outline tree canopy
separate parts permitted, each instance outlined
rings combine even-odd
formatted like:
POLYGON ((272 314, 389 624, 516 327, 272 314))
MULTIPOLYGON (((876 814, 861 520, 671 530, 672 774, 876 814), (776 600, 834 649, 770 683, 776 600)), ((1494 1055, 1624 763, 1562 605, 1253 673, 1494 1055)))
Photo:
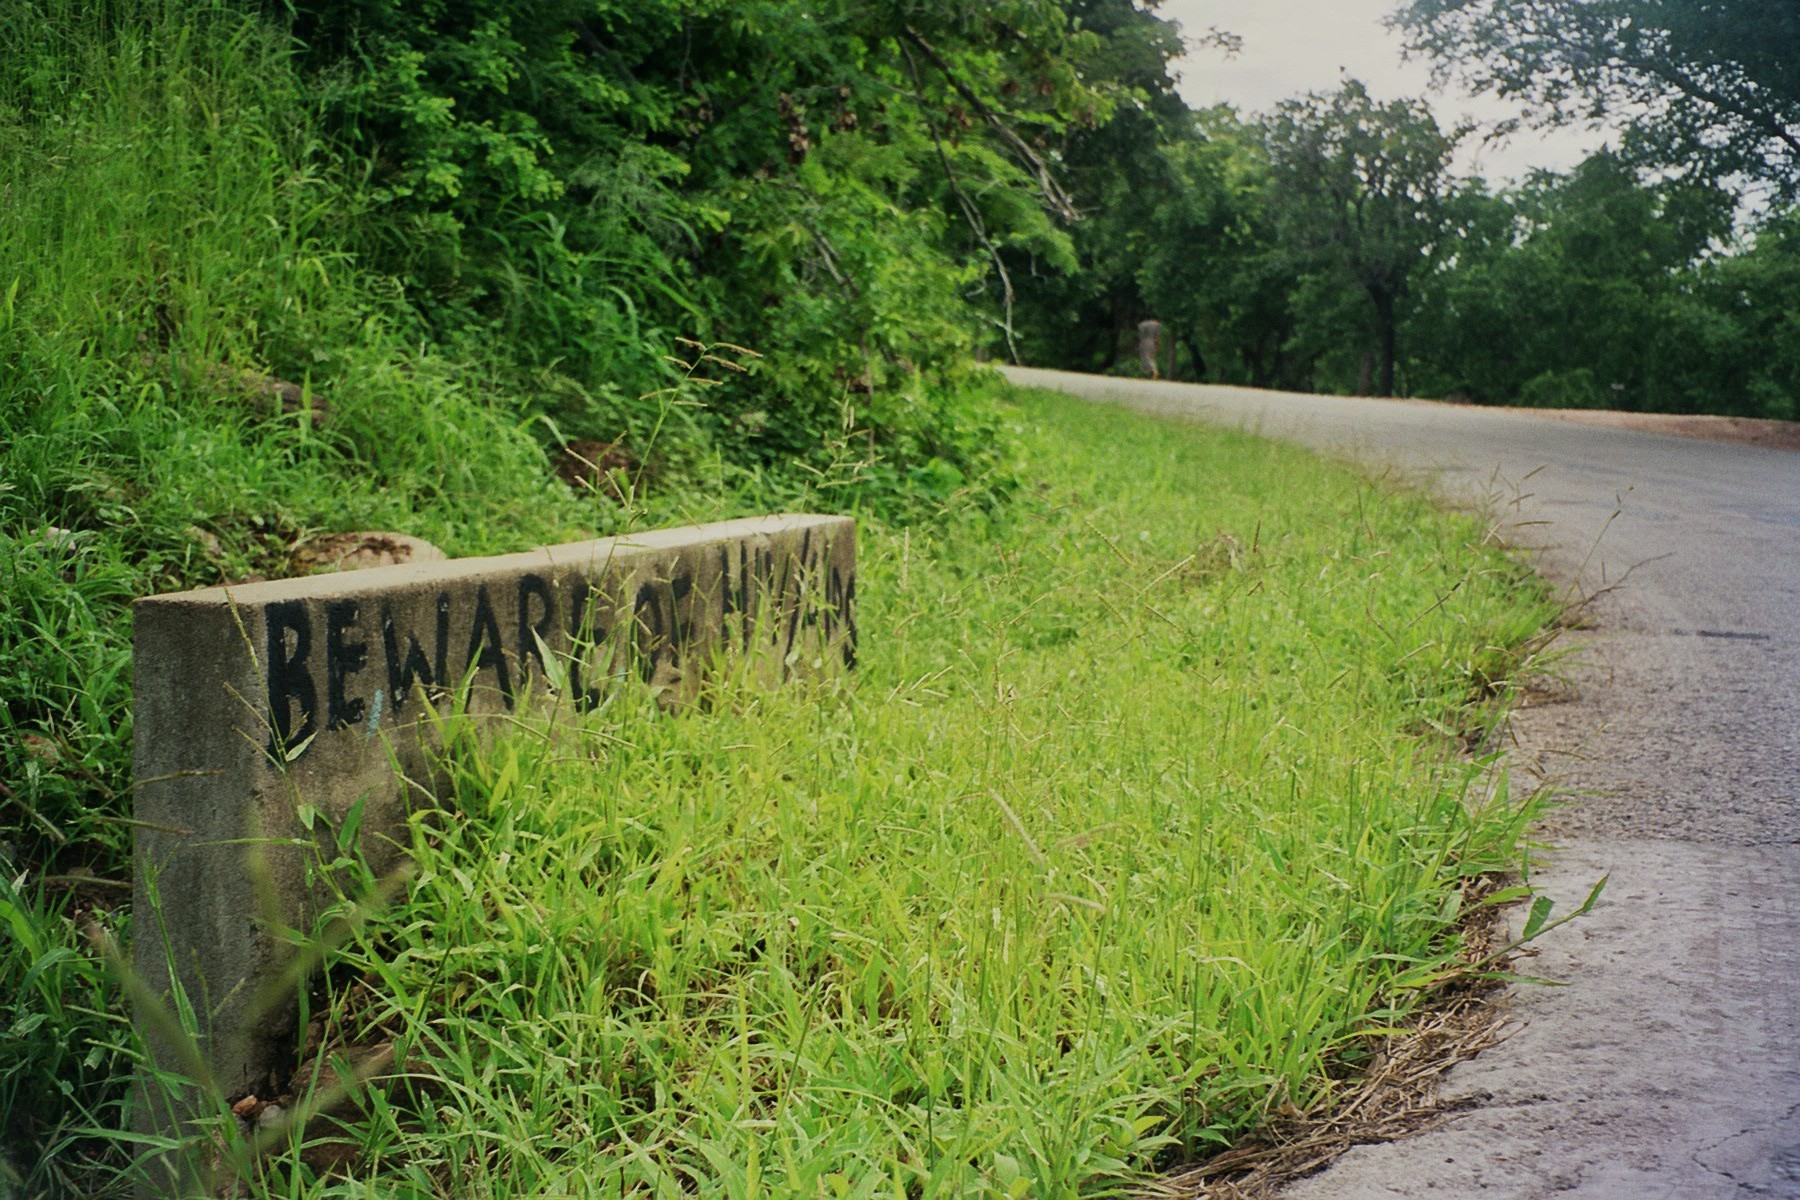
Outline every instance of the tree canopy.
POLYGON ((1418 100, 1376 101, 1360 81, 1348 80, 1335 92, 1314 94, 1281 103, 1261 128, 1270 166, 1272 191, 1286 241, 1295 253, 1333 272, 1367 298, 1377 347, 1380 395, 1394 395, 1400 308, 1413 281, 1443 249, 1450 161, 1460 133, 1442 131, 1426 106, 1418 100))
POLYGON ((1475 91, 1519 99, 1527 104, 1527 120, 1540 126, 1604 122, 1624 125, 1627 154, 1635 163, 1718 179, 1738 175, 1770 185, 1788 199, 1800 191, 1800 7, 1791 0, 1409 0, 1393 18, 1411 49, 1432 59, 1440 79, 1454 77, 1475 91))

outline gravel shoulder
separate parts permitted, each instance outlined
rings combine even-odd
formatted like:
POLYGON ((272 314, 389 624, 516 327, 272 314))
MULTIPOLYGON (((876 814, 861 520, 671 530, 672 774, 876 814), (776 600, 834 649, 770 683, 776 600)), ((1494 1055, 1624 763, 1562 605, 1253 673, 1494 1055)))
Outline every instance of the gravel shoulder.
POLYGON ((1502 411, 1549 420, 1558 420, 1604 428, 1626 429, 1664 435, 1757 446, 1800 453, 1800 422, 1707 415, 1658 414, 1634 413, 1610 410, 1557 410, 1522 408, 1507 408, 1502 411))

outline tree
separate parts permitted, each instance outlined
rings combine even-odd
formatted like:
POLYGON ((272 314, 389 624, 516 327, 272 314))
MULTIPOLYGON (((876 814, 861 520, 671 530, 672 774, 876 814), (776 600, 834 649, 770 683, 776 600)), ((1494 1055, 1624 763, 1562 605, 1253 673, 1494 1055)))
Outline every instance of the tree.
POLYGON ((1659 364, 1683 390, 1684 407, 1697 411, 1730 413, 1789 420, 1800 418, 1800 206, 1769 216, 1728 253, 1711 257, 1702 263, 1692 289, 1693 298, 1710 317, 1692 322, 1711 336, 1705 340, 1658 338, 1665 360, 1673 351, 1700 360, 1693 369, 1682 371, 1680 362, 1659 364))
MULTIPOLYGON (((1421 394, 1456 397, 1482 403, 1515 404, 1524 383, 1546 370, 1546 352, 1559 362, 1567 329, 1557 284, 1559 263, 1528 239, 1541 232, 1548 206, 1524 199, 1519 189, 1492 194, 1479 178, 1461 185, 1449 200, 1451 249, 1416 290, 1414 312, 1408 328, 1408 379, 1421 394)), ((1558 177, 1545 173, 1527 185, 1538 198, 1558 177)))
POLYGON ((1078 64, 1084 80, 1117 92, 1120 98, 1107 121, 1073 124, 1055 147, 1067 189, 1082 218, 1069 228, 1074 257, 1059 261, 1036 246, 1016 244, 1008 248, 1015 274, 1031 280, 1021 297, 1025 344, 1033 361, 1093 370, 1113 367, 1123 341, 1134 338, 1137 321, 1150 314, 1135 277, 1148 227, 1169 199, 1172 184, 1167 148, 1187 130, 1192 116, 1176 90, 1169 64, 1184 51, 1178 27, 1133 0, 1066 0, 1064 6, 1074 27, 1093 38, 1078 64))
POLYGON ((1412 50, 1434 59, 1440 80, 1454 77, 1473 90, 1523 100, 1529 107, 1525 120, 1536 126, 1624 123, 1627 153, 1639 165, 1705 174, 1717 180, 1737 175, 1767 182, 1790 198, 1800 190, 1800 5, 1793 0, 1409 0, 1393 19, 1412 50))
POLYGON ((1298 269, 1319 271, 1358 290, 1366 298, 1381 395, 1394 395, 1399 324, 1411 283, 1443 249, 1450 160, 1462 131, 1441 131, 1424 102, 1416 100, 1375 101, 1361 82, 1351 79, 1334 93, 1316 93, 1281 103, 1262 125, 1282 239, 1296 252, 1298 269))
POLYGON ((1275 237, 1268 164, 1254 129, 1246 128, 1229 107, 1199 112, 1189 135, 1165 148, 1172 185, 1145 228, 1135 277, 1145 299, 1173 337, 1187 350, 1189 367, 1196 377, 1214 382, 1290 388, 1307 386, 1307 364, 1289 348, 1295 328, 1289 299, 1294 280, 1275 237))
POLYGON ((1565 175, 1541 171, 1522 186, 1495 198, 1467 190, 1454 201, 1459 233, 1455 252, 1420 289, 1421 305, 1410 340, 1420 376, 1435 386, 1485 402, 1676 411, 1699 411, 1710 405, 1740 411, 1730 380, 1743 362, 1741 333, 1732 315, 1697 298, 1702 264, 1730 226, 1733 204, 1719 189, 1679 180, 1647 181, 1616 154, 1601 151, 1565 175))

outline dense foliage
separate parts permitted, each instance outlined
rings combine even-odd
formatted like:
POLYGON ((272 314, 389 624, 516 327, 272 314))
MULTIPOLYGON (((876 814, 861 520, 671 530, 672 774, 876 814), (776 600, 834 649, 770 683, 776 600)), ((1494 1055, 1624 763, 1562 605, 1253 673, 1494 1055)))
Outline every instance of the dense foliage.
POLYGON ((292 10, 307 80, 337 144, 366 170, 365 204, 347 235, 365 262, 394 280, 439 342, 500 353, 563 435, 618 441, 642 454, 650 430, 661 426, 660 458, 716 451, 743 469, 825 468, 847 427, 862 436, 878 492, 934 503, 995 465, 992 421, 964 400, 974 347, 1008 336, 1002 246, 1064 258, 1071 207, 1040 145, 1071 126, 1103 122, 1118 90, 1078 69, 1100 42, 1051 0, 972 3, 574 0, 522 7, 476 2, 420 6, 395 0, 295 0, 292 10), (673 377, 666 355, 676 337, 743 347, 759 355, 744 378, 671 424, 655 396, 673 377), (968 297, 986 297, 997 335, 973 321, 968 297))
POLYGON ((1498 198, 1473 189, 1460 199, 1473 225, 1489 234, 1463 238, 1455 265, 1431 278, 1415 319, 1417 344, 1432 354, 1414 365, 1424 389, 1486 401, 1550 406, 1628 408, 1792 416, 1793 378, 1779 375, 1781 354, 1758 360, 1753 322, 1764 303, 1783 299, 1765 294, 1749 300, 1730 279, 1779 248, 1773 241, 1734 256, 1712 256, 1708 249, 1730 236, 1732 200, 1716 189, 1676 183, 1645 185, 1620 159, 1599 154, 1565 176, 1544 176, 1498 198))
POLYGON ((292 5, 280 26, 235 3, 33 0, 0 29, 0 362, 0 524, 11 621, 0 664, 8 689, 0 778, 29 821, 17 844, 30 860, 86 845, 93 787, 122 796, 125 668, 121 601, 146 591, 284 571, 294 546, 329 528, 398 527, 465 554, 637 521, 645 486, 667 506, 702 493, 718 505, 779 504, 823 486, 827 503, 908 515, 955 500, 990 506, 1007 491, 1006 443, 972 364, 977 346, 1006 343, 1003 249, 1067 261, 1071 206, 1044 147, 1064 129, 1103 124, 1121 87, 1083 65, 1105 44, 1050 0, 991 5, 634 3, 509 6, 320 0, 292 5), (567 486, 552 477, 552 456, 576 438, 625 466, 628 488, 567 486), (96 652, 69 656, 40 634, 93 627, 96 652))
POLYGON ((398 529, 461 555, 784 505, 867 509, 899 518, 991 508, 1009 490, 1009 440, 970 360, 978 344, 1002 339, 977 317, 999 243, 1064 246, 1067 203, 1040 147, 1071 123, 1104 121, 1115 89, 1081 79, 1074 63, 1098 45, 1049 0, 985 6, 667 3, 618 5, 297 4, 274 13, 234 0, 29 0, 0 20, 0 730, 0 1190, 16 1157, 33 1193, 86 1194, 81 1165, 110 1151, 91 1131, 112 1128, 129 1066, 119 1001, 85 942, 119 927, 130 840, 130 599, 149 592, 292 572, 306 543, 331 530, 398 529), (565 442, 613 469, 571 470, 565 442))

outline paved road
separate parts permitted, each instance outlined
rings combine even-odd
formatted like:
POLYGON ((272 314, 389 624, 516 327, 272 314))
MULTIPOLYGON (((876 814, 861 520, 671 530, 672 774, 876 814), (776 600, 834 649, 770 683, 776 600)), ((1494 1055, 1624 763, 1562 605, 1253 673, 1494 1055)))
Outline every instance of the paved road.
POLYGON ((1597 598, 1572 694, 1527 706, 1516 719, 1514 762, 1583 793, 1543 826, 1555 847, 1536 879, 1562 906, 1575 904, 1602 873, 1612 880, 1596 912, 1552 935, 1526 969, 1568 986, 1519 988, 1508 1000, 1517 1031, 1502 1045, 1449 1073, 1445 1093, 1476 1104, 1447 1125, 1396 1144, 1358 1147, 1326 1172, 1287 1188, 1289 1200, 1413 1197, 1529 1200, 1550 1195, 1635 1200, 1800 1195, 1800 454, 1590 427, 1465 406, 1298 395, 1013 369, 1013 380, 1141 409, 1238 426, 1421 478, 1459 502, 1489 502, 1514 541, 1538 547, 1549 576, 1597 598))

